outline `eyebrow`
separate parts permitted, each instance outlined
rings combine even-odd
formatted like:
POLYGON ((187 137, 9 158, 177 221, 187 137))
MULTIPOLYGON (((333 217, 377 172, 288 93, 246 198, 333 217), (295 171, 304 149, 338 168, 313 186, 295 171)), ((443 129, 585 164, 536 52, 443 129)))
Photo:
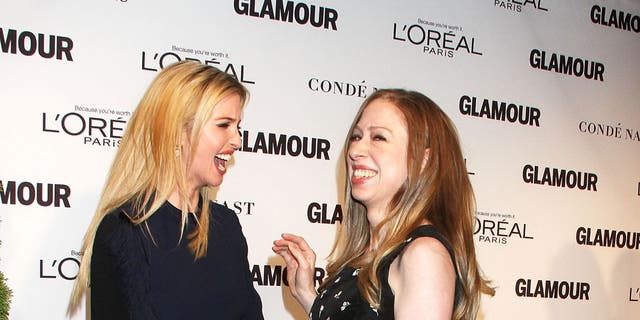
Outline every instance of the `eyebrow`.
POLYGON ((221 116, 223 117, 218 117, 213 119, 217 121, 222 120, 235 121, 241 121, 235 118, 226 116, 221 116))
MULTIPOLYGON (((394 132, 390 129, 386 127, 382 126, 370 126, 365 129, 371 130, 369 131, 379 129, 384 130, 390 133, 392 133, 394 132)), ((363 130, 360 126, 356 125, 354 129, 357 129, 361 131, 363 130)))
POLYGON ((382 126, 371 126, 370 125, 369 130, 374 129, 380 129, 385 130, 391 132, 392 132, 392 130, 386 127, 382 126))

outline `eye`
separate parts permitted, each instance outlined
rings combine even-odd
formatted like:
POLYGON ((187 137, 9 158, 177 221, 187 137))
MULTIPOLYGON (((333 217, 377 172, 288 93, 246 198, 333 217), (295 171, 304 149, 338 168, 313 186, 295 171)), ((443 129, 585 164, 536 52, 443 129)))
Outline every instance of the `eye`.
POLYGON ((376 141, 386 141, 387 139, 383 136, 379 134, 375 134, 374 136, 373 134, 373 140, 376 141))
POLYGON ((352 134, 349 139, 351 141, 357 141, 361 140, 362 137, 361 136, 359 133, 352 133, 352 134))
POLYGON ((230 124, 229 122, 222 122, 224 123, 220 123, 216 124, 217 127, 222 128, 227 128, 231 125, 230 124))

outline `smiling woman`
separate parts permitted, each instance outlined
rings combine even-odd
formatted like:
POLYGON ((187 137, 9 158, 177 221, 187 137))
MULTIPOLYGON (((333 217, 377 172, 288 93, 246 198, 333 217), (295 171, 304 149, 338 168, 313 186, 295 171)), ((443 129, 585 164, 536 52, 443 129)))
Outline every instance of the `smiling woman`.
POLYGON ((235 212, 209 200, 209 188, 219 186, 227 170, 227 162, 240 145, 239 124, 248 92, 236 79, 218 69, 196 62, 190 61, 173 64, 158 74, 141 100, 128 125, 110 171, 97 209, 85 236, 82 248, 84 253, 68 309, 70 316, 78 310, 83 296, 90 290, 90 319, 262 319, 261 301, 252 285, 247 258, 247 245, 235 212))
POLYGON ((287 277, 292 294, 308 313, 310 319, 354 320, 391 319, 458 319, 470 320, 476 318, 482 292, 493 296, 494 290, 480 272, 476 258, 473 237, 473 229, 475 206, 473 194, 455 127, 446 114, 432 101, 421 93, 399 89, 380 89, 364 101, 347 136, 345 161, 347 168, 346 211, 327 266, 327 277, 317 292, 314 286, 315 254, 303 238, 290 234, 283 234, 281 239, 274 241, 273 251, 282 256, 287 266, 287 277))

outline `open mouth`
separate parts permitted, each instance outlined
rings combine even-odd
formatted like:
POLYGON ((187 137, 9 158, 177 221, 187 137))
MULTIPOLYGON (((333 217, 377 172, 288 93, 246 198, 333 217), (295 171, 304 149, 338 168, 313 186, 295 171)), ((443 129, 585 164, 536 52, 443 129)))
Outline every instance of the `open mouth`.
POLYGON ((372 170, 361 169, 357 169, 353 171, 353 177, 358 178, 368 178, 377 175, 377 172, 372 170))
POLYGON ((354 169, 351 178, 351 183, 354 185, 362 184, 363 183, 369 179, 377 175, 378 173, 377 171, 368 169, 354 169))
POLYGON ((231 158, 231 154, 216 154, 214 160, 215 166, 217 170, 221 173, 225 173, 226 171, 226 165, 227 161, 231 158))

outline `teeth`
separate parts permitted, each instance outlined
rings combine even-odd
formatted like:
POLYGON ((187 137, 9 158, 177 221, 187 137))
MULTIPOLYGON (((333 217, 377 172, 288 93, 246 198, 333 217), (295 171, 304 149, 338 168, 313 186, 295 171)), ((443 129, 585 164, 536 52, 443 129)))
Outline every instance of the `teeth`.
POLYGON ((360 169, 356 169, 353 173, 354 177, 358 178, 367 177, 371 177, 376 175, 377 174, 375 171, 369 170, 360 169))
POLYGON ((224 161, 228 161, 230 159, 231 155, 229 154, 217 154, 215 157, 224 161))

